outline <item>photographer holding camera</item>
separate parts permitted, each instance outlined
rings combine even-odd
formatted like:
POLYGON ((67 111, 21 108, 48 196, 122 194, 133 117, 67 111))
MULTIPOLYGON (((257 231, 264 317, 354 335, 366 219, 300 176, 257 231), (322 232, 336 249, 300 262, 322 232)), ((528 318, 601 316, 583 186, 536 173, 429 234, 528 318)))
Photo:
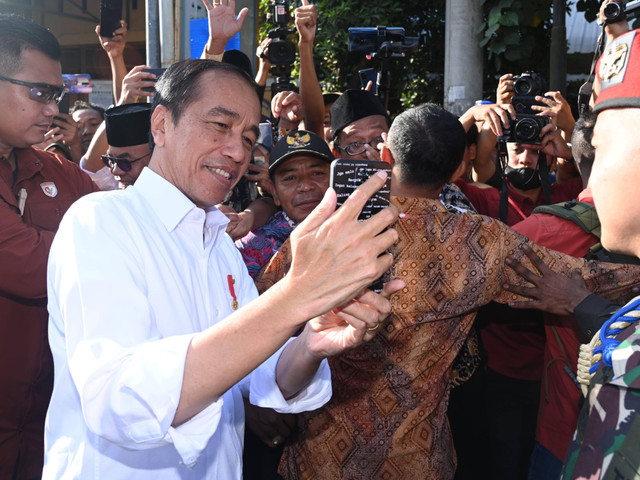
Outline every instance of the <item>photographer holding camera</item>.
MULTIPOLYGON (((543 323, 539 312, 529 310, 516 312, 506 307, 492 303, 479 310, 478 324, 483 325, 481 336, 486 353, 487 368, 484 374, 484 405, 481 417, 489 425, 487 438, 491 453, 488 457, 491 478, 504 479, 525 478, 529 467, 529 457, 533 448, 543 365, 545 338, 543 323)), ((581 179, 575 178, 563 183, 550 184, 548 172, 553 170, 555 158, 571 158, 571 153, 555 123, 532 109, 545 89, 541 82, 526 74, 519 77, 502 77, 497 97, 502 103, 513 92, 509 106, 483 106, 486 114, 496 115, 502 122, 502 134, 499 138, 499 162, 497 168, 503 180, 502 190, 494 188, 479 188, 459 180, 457 184, 476 208, 478 213, 500 219, 511 226, 528 217, 536 206, 575 199, 582 190, 581 179), (514 84, 524 77, 524 84, 519 82, 517 90, 514 84)), ((483 133, 496 133, 486 128, 483 133)))

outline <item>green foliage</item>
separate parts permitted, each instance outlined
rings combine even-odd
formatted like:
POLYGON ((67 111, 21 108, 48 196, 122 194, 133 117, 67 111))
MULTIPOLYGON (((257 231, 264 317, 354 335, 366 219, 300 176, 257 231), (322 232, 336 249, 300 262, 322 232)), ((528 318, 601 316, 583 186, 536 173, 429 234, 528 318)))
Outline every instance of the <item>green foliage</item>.
POLYGON ((478 33, 484 34, 480 44, 485 49, 489 62, 487 66, 491 77, 507 72, 516 73, 526 70, 535 70, 543 73, 548 70, 551 20, 551 0, 483 0, 484 21, 478 33))
MULTIPOLYGON (((405 28, 407 36, 421 37, 420 47, 404 59, 390 60, 391 89, 389 107, 393 114, 414 104, 430 101, 442 104, 443 94, 445 0, 424 0, 420 2, 401 2, 397 0, 381 0, 365 3, 340 0, 318 0, 316 4, 319 11, 319 28, 316 38, 314 53, 316 70, 324 91, 342 91, 348 88, 360 88, 357 70, 372 67, 380 70, 380 60, 367 60, 364 55, 348 53, 348 27, 375 27, 379 25, 405 28)), ((264 23, 259 30, 262 39, 272 26, 264 23)), ((265 15, 269 1, 261 0, 260 7, 265 15)), ((297 41, 297 33, 290 36, 293 41, 297 41)))

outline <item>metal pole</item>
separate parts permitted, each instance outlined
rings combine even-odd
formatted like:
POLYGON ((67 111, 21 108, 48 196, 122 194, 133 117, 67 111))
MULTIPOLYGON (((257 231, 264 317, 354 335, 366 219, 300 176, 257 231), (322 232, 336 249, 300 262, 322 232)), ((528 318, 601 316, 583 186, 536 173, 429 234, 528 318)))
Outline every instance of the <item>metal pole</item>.
POLYGON ((160 31, 159 5, 158 0, 146 0, 146 64, 153 68, 159 68, 161 64, 160 31))
POLYGON ((444 107, 455 115, 461 115, 477 100, 482 98, 482 75, 483 69, 482 52, 476 32, 482 20, 480 1, 475 0, 446 0, 445 51, 445 74, 444 78, 445 90, 444 107))
POLYGON ((549 82, 550 90, 555 91, 560 91, 564 96, 566 92, 566 78, 567 70, 566 66, 567 52, 566 36, 565 11, 566 7, 565 0, 554 0, 553 5, 553 24, 551 34, 550 61, 550 77, 549 82))

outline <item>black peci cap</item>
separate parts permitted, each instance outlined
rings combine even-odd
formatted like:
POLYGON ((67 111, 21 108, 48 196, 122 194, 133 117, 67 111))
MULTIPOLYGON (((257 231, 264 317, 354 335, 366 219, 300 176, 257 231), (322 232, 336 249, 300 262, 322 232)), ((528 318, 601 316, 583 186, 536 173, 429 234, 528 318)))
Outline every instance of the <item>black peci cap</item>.
POLYGON ((125 104, 107 109, 104 116, 108 145, 115 147, 126 147, 144 144, 148 144, 150 139, 150 130, 151 104, 145 103, 135 103, 133 104, 125 104))
POLYGON ((370 92, 365 90, 350 89, 345 91, 334 103, 330 110, 331 116, 331 125, 333 140, 337 137, 342 129, 348 125, 356 121, 369 116, 378 115, 382 115, 387 119, 387 123, 390 124, 390 119, 383 105, 380 101, 377 96, 370 92))

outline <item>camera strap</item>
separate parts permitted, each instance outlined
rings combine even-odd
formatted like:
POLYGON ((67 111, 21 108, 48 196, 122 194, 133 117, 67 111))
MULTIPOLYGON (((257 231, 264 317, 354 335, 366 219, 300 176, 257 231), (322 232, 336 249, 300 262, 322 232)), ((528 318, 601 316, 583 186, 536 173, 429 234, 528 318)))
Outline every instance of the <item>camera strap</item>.
POLYGON ((592 61, 589 76, 586 82, 581 85, 578 94, 578 111, 580 116, 587 110, 592 93, 595 70, 598 60, 604 51, 605 43, 605 27, 603 23, 602 29, 598 38, 596 47, 592 61))
POLYGON ((500 176, 502 183, 499 207, 499 220, 506 224, 508 209, 508 189, 505 171, 508 157, 506 137, 500 136, 497 139, 497 155, 500 172, 500 176))
POLYGON ((551 204, 551 187, 549 179, 549 172, 547 162, 547 158, 546 154, 539 150, 538 155, 538 172, 540 179, 543 193, 545 200, 545 204, 551 204))

